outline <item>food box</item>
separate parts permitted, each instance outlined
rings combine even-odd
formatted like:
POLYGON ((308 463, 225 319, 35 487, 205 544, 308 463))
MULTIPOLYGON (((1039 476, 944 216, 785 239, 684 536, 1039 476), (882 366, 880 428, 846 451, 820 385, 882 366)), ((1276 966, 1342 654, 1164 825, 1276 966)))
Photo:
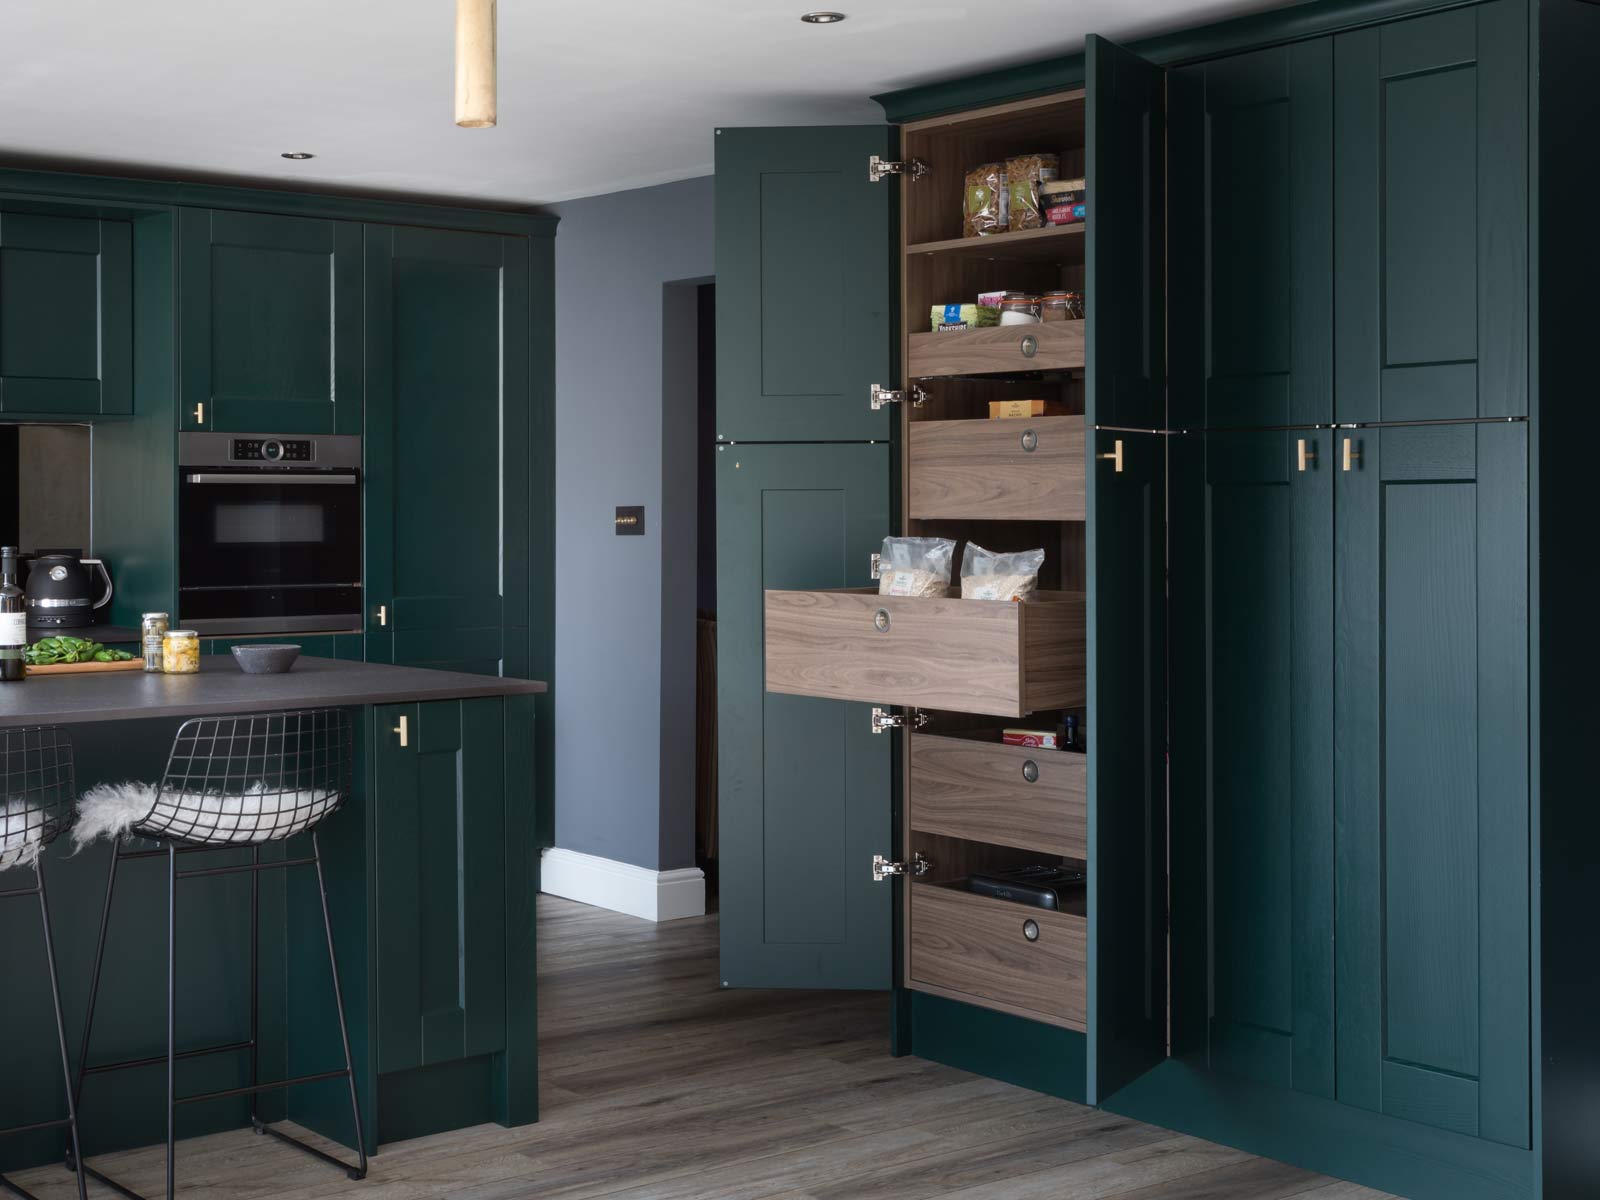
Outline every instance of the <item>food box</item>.
POLYGON ((933 332, 955 332, 999 325, 999 309, 981 304, 948 304, 931 306, 931 327, 933 332))
POLYGON ((1002 734, 1003 744, 1028 748, 1059 750, 1065 748, 1064 735, 1051 731, 1015 729, 1005 729, 1002 734))
POLYGON ((1042 399, 1014 399, 989 402, 989 419, 1027 418, 1048 415, 1067 415, 1065 405, 1059 401, 1042 399))

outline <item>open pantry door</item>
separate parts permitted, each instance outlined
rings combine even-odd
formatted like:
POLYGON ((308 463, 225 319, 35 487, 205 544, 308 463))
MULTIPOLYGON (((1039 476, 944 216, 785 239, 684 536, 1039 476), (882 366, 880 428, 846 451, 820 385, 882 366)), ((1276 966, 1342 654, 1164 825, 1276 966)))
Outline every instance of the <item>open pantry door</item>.
POLYGON ((894 131, 880 126, 718 130, 716 148, 718 677, 721 967, 724 986, 888 989, 893 981, 893 888, 872 880, 873 855, 892 855, 893 738, 872 733, 871 705, 765 691, 763 592, 871 586, 873 554, 894 527, 890 435, 898 413, 872 403, 872 386, 894 387, 893 292, 895 183, 869 179, 869 161, 893 158, 894 131))
POLYGON ((1096 1104, 1160 1062, 1166 1055, 1167 997, 1165 595, 1166 448, 1164 337, 1164 79, 1162 70, 1093 35, 1087 43, 1087 241, 1086 416, 1091 432, 1087 496, 1089 743, 1088 770, 1088 1100, 1096 1104))

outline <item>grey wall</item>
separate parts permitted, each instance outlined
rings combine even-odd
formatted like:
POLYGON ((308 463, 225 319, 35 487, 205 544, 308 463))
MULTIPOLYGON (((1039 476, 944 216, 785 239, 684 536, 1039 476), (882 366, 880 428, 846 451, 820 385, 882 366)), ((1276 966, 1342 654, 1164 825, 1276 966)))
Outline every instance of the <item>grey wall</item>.
POLYGON ((556 249, 556 603, 557 671, 555 843, 560 847, 659 870, 693 866, 693 763, 695 564, 694 346, 681 343, 694 326, 695 289, 668 285, 706 280, 713 272, 712 179, 706 178, 574 201, 551 208, 561 218, 556 249), (613 522, 617 504, 646 506, 644 537, 617 537, 613 522))

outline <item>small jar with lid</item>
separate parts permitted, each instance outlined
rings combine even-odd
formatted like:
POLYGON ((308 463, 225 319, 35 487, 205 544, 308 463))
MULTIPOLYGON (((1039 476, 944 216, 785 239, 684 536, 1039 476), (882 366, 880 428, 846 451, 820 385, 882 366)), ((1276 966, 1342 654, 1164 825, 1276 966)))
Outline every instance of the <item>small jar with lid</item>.
POLYGON ((191 630, 169 629, 162 638, 163 672, 169 674, 186 674, 199 672, 199 651, 198 632, 191 630))
POLYGON ((1047 323, 1072 319, 1069 301, 1070 293, 1065 290, 1054 290, 1043 293, 1041 300, 1041 320, 1047 323))
POLYGON ((162 612, 149 612, 142 615, 141 636, 145 671, 151 673, 163 673, 163 641, 169 627, 169 614, 162 612))
POLYGON ((1013 325, 1038 324, 1041 320, 1040 298, 1036 295, 1020 293, 1015 295, 1009 294, 1002 300, 1001 307, 1000 322, 1002 326, 1013 325))
POLYGON ((1082 320, 1086 318, 1086 303, 1085 294, 1080 291, 1070 291, 1066 293, 1067 313, 1068 319, 1077 320, 1082 320))

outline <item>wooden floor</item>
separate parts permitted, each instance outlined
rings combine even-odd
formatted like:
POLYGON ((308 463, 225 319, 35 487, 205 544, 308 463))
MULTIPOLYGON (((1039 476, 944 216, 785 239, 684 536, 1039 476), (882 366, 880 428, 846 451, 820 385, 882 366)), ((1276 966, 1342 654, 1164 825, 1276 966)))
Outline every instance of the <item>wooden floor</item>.
MULTIPOLYGON (((516 1131, 486 1126, 383 1147, 366 1182, 356 1183, 290 1149, 240 1131, 179 1144, 180 1195, 229 1200, 358 1196, 374 1200, 515 1200, 548 1197, 816 1200, 904 1197, 974 1200, 1278 1200, 1383 1200, 1380 1193, 912 1058, 887 1056, 887 1000, 878 994, 723 991, 718 985, 716 917, 656 925, 544 896, 539 917, 542 1120, 516 1131)), ((160 1195, 163 1156, 157 1148, 108 1157, 99 1164, 147 1195, 160 1195)), ((44 1200, 65 1200, 76 1193, 66 1172, 54 1167, 19 1178, 44 1200)))

